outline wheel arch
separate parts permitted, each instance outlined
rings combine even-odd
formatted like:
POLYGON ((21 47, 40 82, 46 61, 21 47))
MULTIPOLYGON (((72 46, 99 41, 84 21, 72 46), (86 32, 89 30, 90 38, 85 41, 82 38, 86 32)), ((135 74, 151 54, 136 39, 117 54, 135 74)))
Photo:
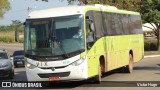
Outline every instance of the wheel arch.
POLYGON ((133 55, 131 56, 134 57, 134 54, 132 48, 129 52, 129 54, 133 55))
POLYGON ((105 59, 104 55, 102 55, 99 57, 99 61, 101 66, 102 72, 105 72, 105 68, 106 64, 105 63, 105 59))

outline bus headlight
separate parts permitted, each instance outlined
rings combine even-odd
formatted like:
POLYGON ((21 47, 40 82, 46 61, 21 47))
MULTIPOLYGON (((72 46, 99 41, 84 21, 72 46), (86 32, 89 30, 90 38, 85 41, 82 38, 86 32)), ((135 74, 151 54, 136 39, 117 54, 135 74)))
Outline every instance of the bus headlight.
POLYGON ((27 68, 32 69, 36 68, 36 66, 27 62, 26 65, 27 68))
POLYGON ((83 57, 79 59, 71 64, 71 65, 75 66, 78 66, 79 65, 85 61, 85 57, 83 57))

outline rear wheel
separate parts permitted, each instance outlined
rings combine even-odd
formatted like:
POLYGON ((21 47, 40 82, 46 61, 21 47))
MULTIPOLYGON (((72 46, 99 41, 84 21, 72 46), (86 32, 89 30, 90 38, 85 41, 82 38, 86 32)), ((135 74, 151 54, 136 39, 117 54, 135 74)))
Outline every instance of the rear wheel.
POLYGON ((14 62, 14 66, 17 68, 18 67, 17 62, 14 62))

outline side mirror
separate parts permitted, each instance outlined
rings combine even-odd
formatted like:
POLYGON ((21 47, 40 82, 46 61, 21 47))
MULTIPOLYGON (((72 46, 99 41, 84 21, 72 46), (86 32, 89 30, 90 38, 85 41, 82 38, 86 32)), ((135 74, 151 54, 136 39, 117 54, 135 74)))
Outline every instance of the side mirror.
POLYGON ((10 55, 10 59, 13 60, 13 55, 10 55))

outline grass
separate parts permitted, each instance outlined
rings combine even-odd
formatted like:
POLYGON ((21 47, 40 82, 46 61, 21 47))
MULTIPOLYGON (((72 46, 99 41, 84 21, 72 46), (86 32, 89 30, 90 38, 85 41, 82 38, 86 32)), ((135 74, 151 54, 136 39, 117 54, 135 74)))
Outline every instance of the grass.
MULTIPOLYGON (((13 31, 9 31, 11 32, 0 32, 0 43, 15 43, 15 32, 13 31)), ((18 43, 23 43, 23 38, 24 37, 20 38, 19 39, 20 42, 18 43)), ((20 32, 19 35, 21 34, 20 32)))
POLYGON ((13 43, 15 41, 14 38, 14 33, 12 32, 0 32, 0 42, 5 43, 13 43))
POLYGON ((145 51, 144 54, 145 56, 150 55, 160 55, 160 51, 145 51))

